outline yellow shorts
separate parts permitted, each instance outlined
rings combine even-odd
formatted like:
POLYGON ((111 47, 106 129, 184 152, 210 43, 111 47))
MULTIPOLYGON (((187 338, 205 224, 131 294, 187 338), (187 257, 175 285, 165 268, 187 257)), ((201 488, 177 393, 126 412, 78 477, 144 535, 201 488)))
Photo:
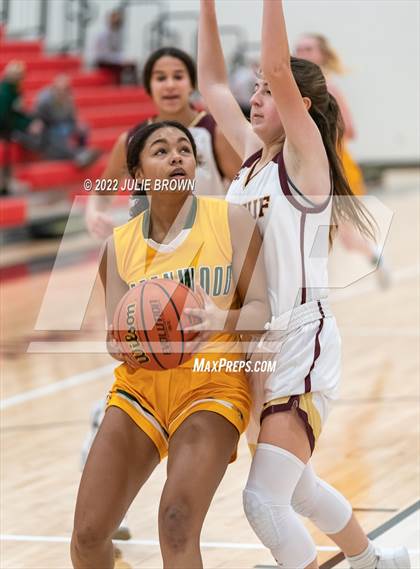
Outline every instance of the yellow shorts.
POLYGON ((363 176, 361 170, 352 157, 345 145, 343 144, 340 157, 342 162, 344 171, 350 187, 354 195, 360 196, 365 194, 366 192, 363 176))
MULTIPOLYGON (((191 367, 181 367, 171 370, 155 372, 143 369, 132 371, 123 363, 115 371, 116 380, 108 396, 107 407, 114 406, 121 408, 153 441, 162 459, 167 455, 169 439, 186 418, 199 411, 212 411, 224 417, 242 434, 248 424, 251 404, 248 383, 244 372, 194 372, 191 367)), ((237 457, 235 452, 232 461, 237 457)))
MULTIPOLYGON (((286 396, 272 400, 264 404, 261 414, 261 419, 271 414, 287 411, 295 408, 299 416, 304 423, 312 453, 322 431, 322 427, 329 413, 330 401, 322 392, 309 392, 300 395, 286 396)), ((253 455, 255 453, 256 443, 249 443, 249 447, 253 455)))

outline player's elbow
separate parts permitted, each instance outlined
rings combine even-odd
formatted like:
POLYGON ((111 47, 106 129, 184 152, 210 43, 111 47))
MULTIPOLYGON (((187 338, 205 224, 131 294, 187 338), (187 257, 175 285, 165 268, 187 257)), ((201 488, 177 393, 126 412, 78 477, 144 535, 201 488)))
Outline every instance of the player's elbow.
POLYGON ((290 75, 291 71, 290 64, 290 57, 278 59, 273 60, 271 56, 269 56, 262 59, 261 64, 261 68, 263 76, 268 82, 275 80, 279 80, 290 75))

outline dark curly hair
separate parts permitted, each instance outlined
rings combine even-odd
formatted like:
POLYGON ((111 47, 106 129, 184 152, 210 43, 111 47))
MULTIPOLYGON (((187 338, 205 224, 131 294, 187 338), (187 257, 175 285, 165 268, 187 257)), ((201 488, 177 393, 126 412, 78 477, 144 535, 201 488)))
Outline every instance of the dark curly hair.
MULTIPOLYGON (((135 180, 137 170, 140 164, 140 155, 149 137, 155 132, 160 129, 168 127, 175 128, 183 132, 190 142, 195 160, 197 161, 197 150, 195 141, 189 129, 177 121, 168 120, 159 122, 142 124, 139 128, 128 141, 126 161, 128 171, 131 177, 135 180)), ((133 192, 133 196, 134 202, 130 210, 131 219, 147 208, 146 192, 140 189, 133 192)))

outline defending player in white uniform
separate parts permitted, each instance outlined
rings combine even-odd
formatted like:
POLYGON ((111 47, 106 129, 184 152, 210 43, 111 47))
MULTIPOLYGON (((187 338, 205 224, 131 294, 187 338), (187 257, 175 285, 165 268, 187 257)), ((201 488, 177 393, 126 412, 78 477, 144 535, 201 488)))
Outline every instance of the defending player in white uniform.
POLYGON ((290 58, 281 0, 264 0, 261 61, 262 73, 251 101, 251 125, 245 120, 229 88, 217 26, 214 0, 201 0, 198 65, 200 90, 212 114, 228 140, 245 162, 228 192, 228 200, 247 205, 256 218, 264 239, 264 251, 273 320, 259 348, 277 361, 277 370, 267 377, 251 376, 254 395, 254 419, 261 422, 253 462, 244 495, 244 507, 249 522, 260 539, 271 551, 279 566, 296 569, 318 568, 315 544, 297 514, 305 515, 333 539, 346 555, 353 569, 408 568, 410 564, 406 549, 376 550, 359 525, 347 500, 325 482, 316 477, 310 464, 310 458, 328 411, 329 399, 335 395, 340 373, 340 337, 327 301, 327 261, 331 223, 336 224, 343 219, 351 220, 362 233, 372 236, 372 225, 366 212, 352 196, 337 154, 337 146, 342 134, 340 113, 335 99, 329 95, 320 67, 306 61, 290 58))
POLYGON ((261 157, 261 151, 254 154, 246 161, 228 190, 227 199, 233 203, 244 204, 256 218, 261 232, 264 236, 264 250, 268 284, 268 291, 272 309, 271 333, 267 335, 256 350, 255 359, 259 358, 262 350, 269 353, 276 361, 276 370, 266 378, 256 375, 250 377, 255 404, 253 420, 248 431, 248 441, 254 448, 258 438, 261 412, 268 414, 273 412, 275 405, 296 406, 305 423, 312 450, 328 411, 328 401, 336 395, 340 371, 340 338, 337 326, 328 304, 328 270, 329 234, 332 205, 331 195, 317 205, 301 194, 287 176, 282 149, 256 176, 252 176, 253 167, 261 157), (306 410, 302 410, 302 401, 295 395, 311 393, 305 402, 306 410), (260 408, 266 402, 272 402, 264 409, 260 408))

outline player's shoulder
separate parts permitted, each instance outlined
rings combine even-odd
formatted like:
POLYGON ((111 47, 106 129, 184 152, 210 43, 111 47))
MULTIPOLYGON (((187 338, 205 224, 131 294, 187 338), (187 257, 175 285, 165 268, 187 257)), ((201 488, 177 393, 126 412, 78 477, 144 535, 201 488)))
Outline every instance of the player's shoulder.
POLYGON ((123 224, 114 228, 113 233, 110 237, 111 240, 120 239, 132 233, 136 233, 137 235, 138 229, 138 225, 142 223, 142 219, 144 215, 144 211, 143 211, 123 224))
POLYGON ((205 209, 210 210, 218 211, 227 209, 228 205, 224 197, 211 196, 201 196, 201 195, 196 198, 199 205, 200 209, 205 210, 205 209))
POLYGON ((192 124, 190 128, 201 128, 207 130, 213 137, 216 127, 216 122, 212 115, 205 111, 201 111, 196 117, 192 124))

